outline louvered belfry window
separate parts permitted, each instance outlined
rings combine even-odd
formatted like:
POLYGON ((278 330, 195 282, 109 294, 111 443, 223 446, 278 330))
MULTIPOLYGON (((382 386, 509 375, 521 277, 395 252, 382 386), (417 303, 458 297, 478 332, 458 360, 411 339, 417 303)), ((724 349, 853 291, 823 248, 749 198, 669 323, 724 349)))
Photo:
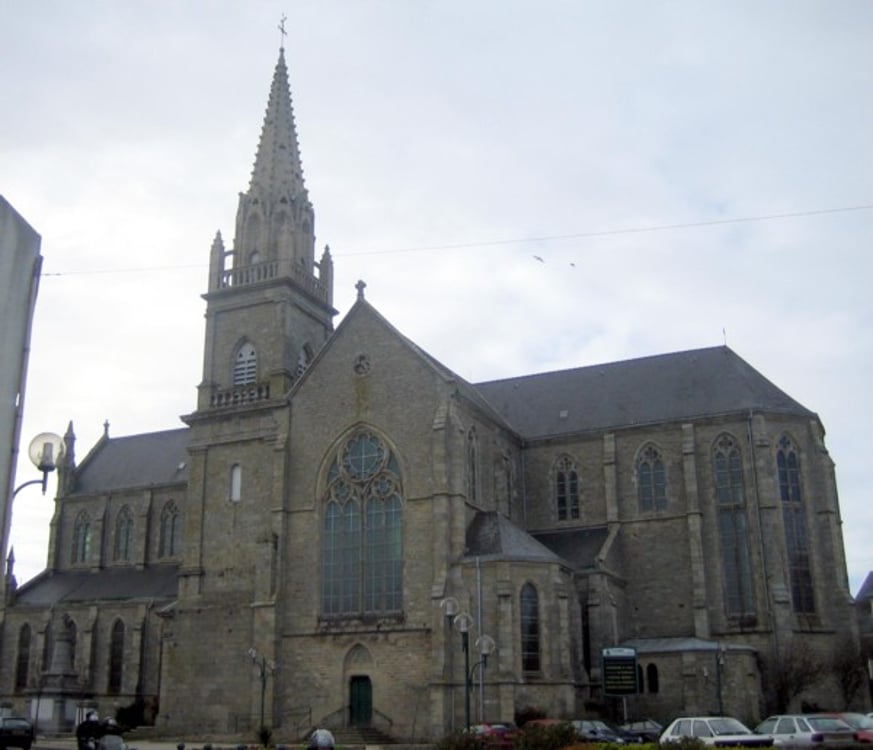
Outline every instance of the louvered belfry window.
POLYGON ((234 362, 233 375, 233 385, 237 386, 250 384, 256 382, 257 376, 257 360, 256 351, 254 345, 248 341, 242 344, 237 352, 234 362))

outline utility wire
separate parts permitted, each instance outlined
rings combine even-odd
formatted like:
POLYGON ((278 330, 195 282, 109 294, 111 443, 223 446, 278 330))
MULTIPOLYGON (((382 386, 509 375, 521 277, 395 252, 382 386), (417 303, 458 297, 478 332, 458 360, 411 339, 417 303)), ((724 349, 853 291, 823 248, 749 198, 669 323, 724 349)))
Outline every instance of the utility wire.
MULTIPOLYGON (((564 240, 691 229, 696 228, 815 216, 858 211, 873 209, 873 203, 853 206, 724 219, 615 229, 519 238, 396 248, 379 250, 364 250, 336 253, 334 257, 358 257, 372 255, 379 255, 461 249, 564 240)), ((205 269, 206 264, 118 269, 107 269, 43 273, 42 276, 94 275, 98 274, 150 272, 185 269, 205 269)))

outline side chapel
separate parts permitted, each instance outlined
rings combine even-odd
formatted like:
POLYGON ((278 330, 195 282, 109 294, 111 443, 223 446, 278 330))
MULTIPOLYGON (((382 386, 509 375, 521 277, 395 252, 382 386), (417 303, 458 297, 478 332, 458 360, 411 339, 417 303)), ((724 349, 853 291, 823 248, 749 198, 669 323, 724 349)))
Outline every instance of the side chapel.
MULTIPOLYGON (((821 420, 724 346, 469 384, 398 331, 358 290, 357 300, 334 330, 333 262, 327 247, 316 260, 314 210, 305 186, 283 48, 279 53, 249 188, 240 195, 232 249, 216 234, 210 253, 203 373, 196 405, 179 429, 124 437, 105 435, 79 461, 72 424, 67 432, 45 571, 19 588, 8 564, 0 632, 0 704, 65 732, 87 705, 107 716, 126 710, 168 732, 249 733, 266 724, 278 737, 297 738, 313 726, 368 726, 407 740, 435 739, 471 721, 509 720, 531 709, 562 718, 627 714, 668 719, 680 713, 723 712, 754 722, 778 702, 780 673, 791 653, 828 654, 859 641, 847 576, 836 482, 821 420), (619 700, 603 693, 601 652, 608 647, 634 649, 638 692, 619 700)), ((795 702, 831 704, 837 676, 826 673, 795 702)))

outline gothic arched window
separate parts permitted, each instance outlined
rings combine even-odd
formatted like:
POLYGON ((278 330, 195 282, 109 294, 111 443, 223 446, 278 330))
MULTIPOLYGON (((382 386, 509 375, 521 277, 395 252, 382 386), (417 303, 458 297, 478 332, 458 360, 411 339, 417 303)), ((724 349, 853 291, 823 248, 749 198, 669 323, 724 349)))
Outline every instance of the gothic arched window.
POLYGON ((467 473, 468 499, 472 504, 478 501, 479 476, 479 466, 478 441, 475 428, 471 428, 467 436, 467 473))
POLYGON ((639 510, 643 512, 667 509, 665 466, 660 452, 655 446, 650 444, 641 451, 638 458, 636 467, 639 510))
POLYGON ((115 529, 114 560, 119 561, 130 561, 133 545, 134 527, 134 523, 132 515, 128 507, 124 506, 119 513, 116 519, 115 529))
POLYGON ((250 384, 256 382, 257 376, 257 358, 255 346, 250 342, 246 341, 240 345, 234 358, 233 369, 233 385, 238 386, 250 384))
POLYGON ((554 471, 554 493, 556 513, 558 520, 576 519, 580 518, 579 487, 578 475, 575 465, 569 456, 563 456, 557 462, 554 471))
POLYGON ((28 684, 31 643, 31 629, 29 624, 25 624, 20 627, 19 633, 15 677, 15 690, 18 691, 24 690, 28 684))
POLYGON ((396 458, 384 442, 372 432, 361 430, 344 442, 330 463, 327 479, 324 514, 322 611, 326 615, 355 616, 373 613, 399 613, 402 608, 403 533, 402 520, 402 479, 396 458))
POLYGON ((121 692, 123 671, 124 653, 124 644, 125 628, 122 620, 116 620, 111 631, 109 654, 109 668, 107 686, 107 692, 113 695, 117 695, 121 692))
POLYGON ((521 588, 520 599, 521 650, 522 664, 523 672, 540 672, 540 628, 537 590, 532 584, 527 583, 521 588))
POLYGON ((791 585, 792 603, 795 613, 814 613, 815 609, 809 548, 806 530, 805 511, 802 498, 800 468, 797 453, 790 439, 783 435, 778 444, 777 459, 777 468, 781 500, 783 511, 783 520, 791 585))
POLYGON ((77 517, 74 524, 71 557, 72 563, 84 563, 89 559, 90 555, 91 532, 90 519, 87 513, 83 511, 77 517))
POLYGON ((657 666, 653 663, 649 663, 646 668, 646 673, 649 693, 659 693, 659 675, 657 666))
POLYGON ((731 436, 724 434, 717 439, 713 456, 713 464, 719 537, 721 549, 726 607, 728 615, 740 615, 753 614, 755 610, 752 581, 745 500, 742 457, 735 441, 731 436))
POLYGON ((161 512, 159 546, 158 557, 161 558, 174 556, 178 553, 179 533, 179 515, 177 507, 174 501, 170 500, 164 506, 161 512))

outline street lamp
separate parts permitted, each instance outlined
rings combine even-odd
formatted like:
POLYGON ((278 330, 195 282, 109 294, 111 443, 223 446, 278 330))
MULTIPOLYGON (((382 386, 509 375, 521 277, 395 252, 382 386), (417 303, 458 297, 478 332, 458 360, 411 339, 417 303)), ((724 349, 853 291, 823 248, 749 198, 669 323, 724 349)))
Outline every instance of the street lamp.
POLYGON ((496 650, 496 644, 493 638, 485 634, 476 639, 475 645, 480 656, 480 661, 474 664, 470 672, 469 682, 472 688, 473 675, 477 667, 481 665, 479 687, 479 719, 480 723, 484 722, 484 693, 485 671, 487 667, 487 660, 489 655, 496 650))
POLYGON ((42 493, 46 494, 48 474, 56 469, 64 454, 64 440, 56 434, 47 432, 38 434, 31 442, 28 449, 28 455, 33 463, 42 474, 41 478, 25 482, 13 490, 13 499, 23 488, 36 484, 40 484, 42 488, 42 493))
POLYGON ((265 728, 265 699, 266 685, 268 677, 276 671, 277 666, 273 661, 268 659, 254 648, 250 648, 247 652, 253 663, 259 669, 260 687, 260 728, 263 732, 265 728))
POLYGON ((464 673, 465 695, 465 725, 468 732, 471 724, 471 691, 470 668, 469 635, 469 630, 473 623, 473 617, 465 612, 455 616, 454 621, 454 626, 458 628, 462 638, 462 648, 464 655, 464 673))
MULTIPOLYGON (((473 617, 467 613, 461 613, 453 616, 453 622, 461 634, 462 640, 462 649, 464 653, 465 718, 467 731, 471 725, 471 695, 473 684, 473 677, 477 668, 481 666, 480 677, 480 721, 482 717, 482 711, 484 700, 483 692, 484 686, 484 670, 486 669, 488 656, 496 650, 496 644, 494 639, 487 635, 483 634, 476 639, 474 644, 480 659, 470 667, 470 630, 474 622, 473 617)), ((448 605, 445 609, 449 609, 448 605)))

